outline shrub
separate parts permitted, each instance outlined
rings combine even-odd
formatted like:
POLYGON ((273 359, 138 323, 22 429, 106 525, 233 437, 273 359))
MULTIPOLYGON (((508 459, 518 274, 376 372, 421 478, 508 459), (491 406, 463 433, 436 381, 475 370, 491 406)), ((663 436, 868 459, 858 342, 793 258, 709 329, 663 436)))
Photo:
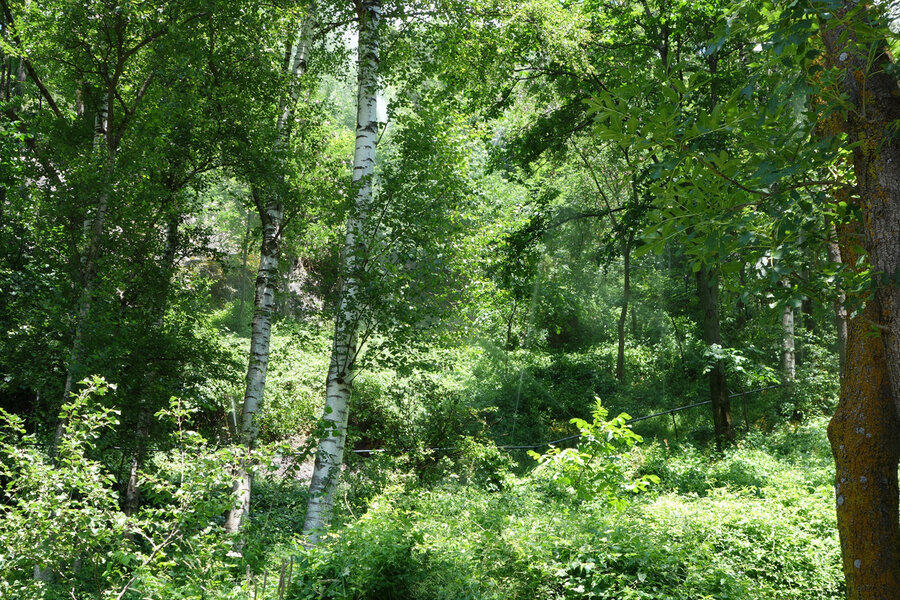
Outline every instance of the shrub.
POLYGON ((552 448, 542 455, 532 452, 528 453, 539 462, 539 466, 532 474, 533 481, 540 483, 547 482, 558 492, 583 500, 602 498, 608 505, 621 509, 627 506, 627 495, 633 492, 644 491, 651 482, 659 483, 659 478, 654 475, 647 475, 635 479, 628 476, 623 462, 623 454, 642 438, 633 432, 625 422, 631 417, 625 413, 607 421, 608 412, 597 398, 592 424, 580 419, 572 419, 572 423, 579 429, 581 435, 577 447, 564 449, 552 448))
POLYGON ((222 532, 220 516, 229 503, 227 472, 228 452, 212 452, 200 436, 186 428, 187 412, 176 406, 160 416, 173 419, 174 452, 158 457, 156 464, 140 475, 149 503, 131 518, 119 510, 115 479, 108 467, 93 457, 98 451, 93 445, 117 423, 115 411, 101 406, 94 399, 105 394, 110 387, 99 377, 82 382, 84 389, 63 408, 66 425, 54 461, 41 451, 33 435, 24 435, 21 420, 0 410, 0 477, 5 483, 0 510, 0 596, 24 600, 43 598, 133 598, 231 597, 240 586, 230 579, 227 553, 232 543, 222 532), (32 577, 36 567, 43 575, 39 578, 32 577))

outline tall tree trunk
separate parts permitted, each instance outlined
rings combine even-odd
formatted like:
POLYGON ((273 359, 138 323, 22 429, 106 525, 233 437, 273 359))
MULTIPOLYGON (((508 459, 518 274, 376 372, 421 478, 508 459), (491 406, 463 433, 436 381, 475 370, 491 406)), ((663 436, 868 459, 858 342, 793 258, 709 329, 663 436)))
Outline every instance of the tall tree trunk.
MULTIPOLYGON (((138 403, 136 425, 133 435, 135 439, 135 447, 130 461, 129 476, 125 489, 122 504, 123 513, 130 516, 136 514, 140 504, 139 472, 143 467, 146 457, 152 408, 147 398, 148 391, 153 385, 158 376, 158 371, 152 368, 146 372, 142 386, 138 394, 138 403)), ((163 289, 159 291, 153 310, 151 330, 158 333, 162 328, 167 306, 167 299, 174 272, 178 245, 179 214, 174 214, 167 220, 165 249, 162 257, 161 266, 163 270, 163 289)))
POLYGON ((867 26, 872 6, 859 7, 858 0, 844 0, 841 9, 834 11, 834 18, 825 22, 823 36, 830 62, 844 73, 841 90, 854 108, 847 113, 845 129, 853 147, 854 169, 861 201, 864 244, 876 287, 873 295, 881 309, 876 321, 884 346, 894 399, 900 408, 900 263, 900 236, 897 231, 900 220, 900 141, 896 134, 896 124, 900 119, 900 97, 897 79, 884 40, 859 42, 853 28, 842 23, 849 18, 867 26))
MULTIPOLYGON (((727 381, 726 370, 724 361, 718 359, 708 373, 710 394, 717 448, 721 450, 724 442, 732 442, 735 438, 727 381)), ((718 305, 719 282, 717 270, 702 266, 697 273, 697 288, 702 316, 702 325, 704 341, 708 346, 721 345, 721 337, 719 320, 718 305)))
POLYGON ((784 382, 788 385, 793 385, 796 377, 794 311, 790 305, 786 305, 783 310, 781 319, 782 331, 781 367, 784 382))
MULTIPOLYGON (((262 404, 269 358, 272 316, 274 312, 279 257, 280 259, 284 215, 283 192, 285 174, 282 166, 277 175, 278 181, 265 189, 266 201, 261 200, 262 191, 255 187, 252 191, 263 225, 263 237, 257 274, 248 368, 246 376, 240 433, 246 452, 236 470, 232 490, 235 500, 234 507, 226 513, 224 529, 231 534, 237 532, 249 515, 252 484, 252 453, 259 431, 257 416, 262 404)), ((313 28, 313 21, 306 17, 292 46, 286 66, 291 77, 289 94, 282 100, 276 125, 276 136, 273 150, 279 165, 283 165, 283 156, 289 146, 296 105, 301 91, 300 80, 306 69, 313 28)))
MULTIPOLYGON (((82 269, 81 294, 75 326, 75 333, 67 365, 67 371, 61 404, 67 403, 78 378, 82 376, 83 349, 85 330, 89 322, 97 272, 97 260, 104 229, 117 153, 117 143, 114 136, 110 135, 110 115, 114 94, 107 93, 95 119, 94 144, 95 149, 106 154, 102 181, 95 214, 85 222, 85 231, 87 235, 87 247, 82 258, 82 269)), ((65 428, 65 421, 61 416, 58 420, 50 455, 54 455, 65 428)))
POLYGON ((872 335, 871 321, 879 316, 876 305, 868 304, 862 316, 853 319, 849 326, 847 367, 842 381, 840 402, 828 428, 828 435, 834 456, 836 469, 835 489, 838 528, 841 542, 843 568, 849 600, 879 600, 900 597, 900 529, 898 525, 898 462, 900 458, 900 423, 895 408, 881 340, 872 335))
MULTIPOLYGON (((846 296, 843 290, 839 290, 837 297, 834 302, 835 318, 840 374, 842 381, 846 370, 847 356, 847 348, 848 326, 847 313, 845 305, 846 296)), ((837 233, 835 227, 831 224, 830 231, 830 238, 827 245, 829 259, 831 263, 842 264, 842 257, 839 245, 837 239, 837 233)))
POLYGON ((623 245, 623 270, 624 274, 623 295, 623 300, 617 327, 618 341, 617 350, 616 373, 616 379, 620 381, 624 379, 625 332, 625 328, 631 293, 631 283, 630 279, 631 271, 631 251, 634 235, 632 231, 623 245))
POLYGON ((900 119, 900 93, 884 39, 859 40, 857 31, 868 31, 879 7, 854 0, 845 0, 820 23, 828 62, 842 74, 840 89, 849 105, 843 126, 853 149, 854 168, 862 213, 862 234, 875 289, 864 314, 865 322, 855 319, 848 330, 847 361, 841 401, 848 406, 837 414, 830 430, 838 471, 837 490, 838 516, 848 597, 853 600, 900 598, 900 541, 897 529, 898 407, 900 403, 900 239, 900 146, 895 125, 900 119), (843 473, 845 453, 854 457, 854 470, 843 473), (870 335, 873 323, 882 342, 870 335))
POLYGON ((357 191, 353 212, 347 222, 342 261, 342 281, 339 305, 336 317, 332 353, 326 384, 326 403, 322 419, 324 428, 318 447, 309 493, 304 533, 309 543, 316 544, 321 531, 330 521, 334 494, 343 460, 349 401, 352 392, 358 348, 358 334, 362 315, 359 303, 361 280, 366 260, 366 238, 371 204, 378 129, 376 103, 378 89, 379 39, 378 32, 382 14, 381 0, 356 0, 359 19, 358 66, 358 109, 353 178, 357 191))

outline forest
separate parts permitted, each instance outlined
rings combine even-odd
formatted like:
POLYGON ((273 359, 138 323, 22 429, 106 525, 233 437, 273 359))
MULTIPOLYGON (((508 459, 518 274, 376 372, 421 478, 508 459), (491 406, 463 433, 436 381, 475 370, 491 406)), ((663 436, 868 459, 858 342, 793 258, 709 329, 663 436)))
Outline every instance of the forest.
POLYGON ((0 0, 0 598, 15 600, 225 600, 900 599, 900 104, 900 4, 846 0, 0 0))

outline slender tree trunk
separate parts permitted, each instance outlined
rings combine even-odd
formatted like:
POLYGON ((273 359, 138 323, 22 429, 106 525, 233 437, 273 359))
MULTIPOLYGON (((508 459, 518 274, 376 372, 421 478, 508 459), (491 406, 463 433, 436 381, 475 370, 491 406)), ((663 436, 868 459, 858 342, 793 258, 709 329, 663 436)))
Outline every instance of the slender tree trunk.
POLYGON ((236 506, 226 513, 225 530, 231 533, 237 532, 249 513, 252 482, 250 455, 259 433, 257 415, 262 403, 268 364, 271 330, 271 321, 274 308, 280 244, 280 228, 282 213, 273 211, 264 218, 263 243, 257 277, 251 337, 250 357, 247 371, 240 432, 247 454, 238 469, 233 486, 236 506))
POLYGON ((854 168, 862 215, 862 234, 875 289, 863 316, 865 320, 854 319, 848 330, 846 371, 842 387, 842 405, 829 429, 837 467, 837 511, 848 597, 852 600, 900 598, 900 540, 898 534, 898 405, 900 401, 900 267, 900 144, 896 134, 896 124, 900 118, 900 93, 884 39, 858 40, 857 31, 869 31, 876 7, 853 0, 845 0, 836 7, 828 7, 829 17, 820 23, 828 61, 842 76, 840 90, 849 105, 843 127, 853 148, 854 168), (873 324, 881 340, 870 335, 873 324), (852 461, 852 472, 842 461, 852 461))
POLYGON ((507 322, 505 342, 505 346, 504 347, 507 352, 507 361, 508 359, 508 352, 513 349, 512 346, 512 334, 513 326, 518 306, 517 301, 514 297, 513 302, 507 322))
MULTIPOLYGON (((96 212, 85 224, 88 244, 82 259, 82 289, 76 321, 74 338, 67 366, 67 373, 61 403, 68 403, 74 385, 78 378, 82 376, 83 349, 85 330, 89 322, 97 271, 97 260, 104 230, 109 200, 109 190, 115 170, 117 145, 109 134, 109 116, 113 95, 108 93, 95 121, 94 146, 98 151, 106 151, 106 158, 96 212)), ((59 417, 50 454, 55 456, 56 448, 64 431, 66 421, 59 417)))
MULTIPOLYGON (((713 365, 708 374, 714 426, 717 448, 721 450, 724 442, 732 442, 735 438, 727 381, 726 369, 723 361, 719 360, 713 365)), ((718 302, 719 281, 717 271, 703 266, 697 273, 697 287, 702 315, 702 325, 704 341, 707 345, 721 345, 721 336, 719 323, 718 302)))
MULTIPOLYGON (((242 409, 241 436, 246 453, 236 470, 233 483, 234 507, 226 513, 224 529, 231 534, 237 532, 249 515, 252 484, 252 452, 259 433, 257 414, 262 406, 269 356, 272 317, 274 310, 284 215, 283 193, 285 170, 280 167, 275 184, 267 187, 265 202, 260 197, 262 191, 254 187, 253 192, 263 226, 263 237, 257 274, 248 368, 245 380, 245 391, 242 409)), ((276 126, 276 137, 273 150, 280 165, 289 146, 296 105, 300 94, 300 80, 306 69, 313 28, 313 21, 306 17, 291 48, 287 65, 291 79, 290 92, 282 101, 276 126)))
POLYGON ((631 283, 630 279, 631 271, 631 251, 633 239, 633 233, 629 233, 629 235, 623 246, 623 270, 624 274, 623 295, 623 300, 617 327, 618 340, 616 368, 616 379, 620 381, 624 379, 625 332, 625 328, 631 293, 631 283))
MULTIPOLYGON (((135 448, 130 461, 129 475, 122 504, 123 512, 127 515, 135 515, 140 505, 139 473, 145 463, 152 410, 147 398, 147 393, 158 376, 158 371, 153 368, 146 372, 138 398, 136 427, 133 433, 135 440, 135 448)), ((175 268, 178 245, 178 232, 180 221, 180 215, 174 213, 167 222, 165 249, 162 257, 161 266, 164 272, 163 278, 164 288, 158 292, 158 299, 153 308, 154 314, 151 325, 151 331, 159 332, 162 328, 168 303, 167 298, 175 268)))
MULTIPOLYGON (((739 296, 736 305, 736 329, 741 330, 746 325, 749 315, 748 316, 749 309, 743 299, 743 296, 739 296)), ((742 264, 739 273, 739 279, 741 288, 746 288, 747 283, 746 278, 746 269, 744 264, 742 264)))
MULTIPOLYGON (((837 297, 834 302, 836 332, 839 360, 840 376, 843 379, 846 368, 847 358, 847 345, 848 329, 847 312, 845 306, 846 297, 844 292, 840 290, 837 297)), ((828 254, 830 262, 838 264, 842 263, 842 258, 840 248, 837 239, 837 233, 833 224, 830 229, 830 238, 828 244, 828 254)))
POLYGON ((630 309, 631 321, 631 335, 633 339, 637 339, 639 334, 638 329, 638 324, 635 307, 632 305, 630 309))
POLYGON ((794 311, 790 305, 785 305, 781 319, 782 333, 781 369, 786 384, 791 385, 795 382, 796 374, 795 347, 794 316, 794 311))
POLYGON ((343 460, 349 401, 352 391, 358 347, 358 334, 362 316, 360 307, 361 279, 366 257, 366 237, 371 204, 378 129, 376 103, 378 88, 379 38, 378 31, 381 19, 381 0, 358 0, 356 5, 359 16, 358 69, 358 109, 353 178, 357 193, 353 212, 347 223, 342 268, 343 277, 339 305, 336 317, 331 361, 326 382, 326 402, 323 418, 324 430, 318 446, 314 470, 310 485, 304 532, 309 543, 316 544, 321 531, 330 521, 334 494, 343 460))

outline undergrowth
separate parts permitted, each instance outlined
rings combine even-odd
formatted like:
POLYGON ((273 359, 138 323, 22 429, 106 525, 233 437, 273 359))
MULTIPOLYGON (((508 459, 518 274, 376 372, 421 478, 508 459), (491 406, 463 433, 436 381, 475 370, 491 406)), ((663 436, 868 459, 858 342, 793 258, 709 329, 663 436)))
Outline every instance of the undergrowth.
POLYGON ((540 470, 524 477, 502 472, 502 486, 487 486, 450 480, 428 489, 409 484, 392 486, 373 499, 365 514, 334 530, 316 550, 298 549, 303 575, 293 588, 293 598, 374 599, 638 599, 837 599, 843 597, 827 442, 824 437, 824 421, 819 420, 795 431, 786 427, 767 435, 755 433, 721 456, 708 455, 689 445, 667 448, 665 443, 639 447, 622 457, 629 463, 628 477, 653 474, 660 482, 619 510, 604 495, 591 499, 552 492, 540 470))

